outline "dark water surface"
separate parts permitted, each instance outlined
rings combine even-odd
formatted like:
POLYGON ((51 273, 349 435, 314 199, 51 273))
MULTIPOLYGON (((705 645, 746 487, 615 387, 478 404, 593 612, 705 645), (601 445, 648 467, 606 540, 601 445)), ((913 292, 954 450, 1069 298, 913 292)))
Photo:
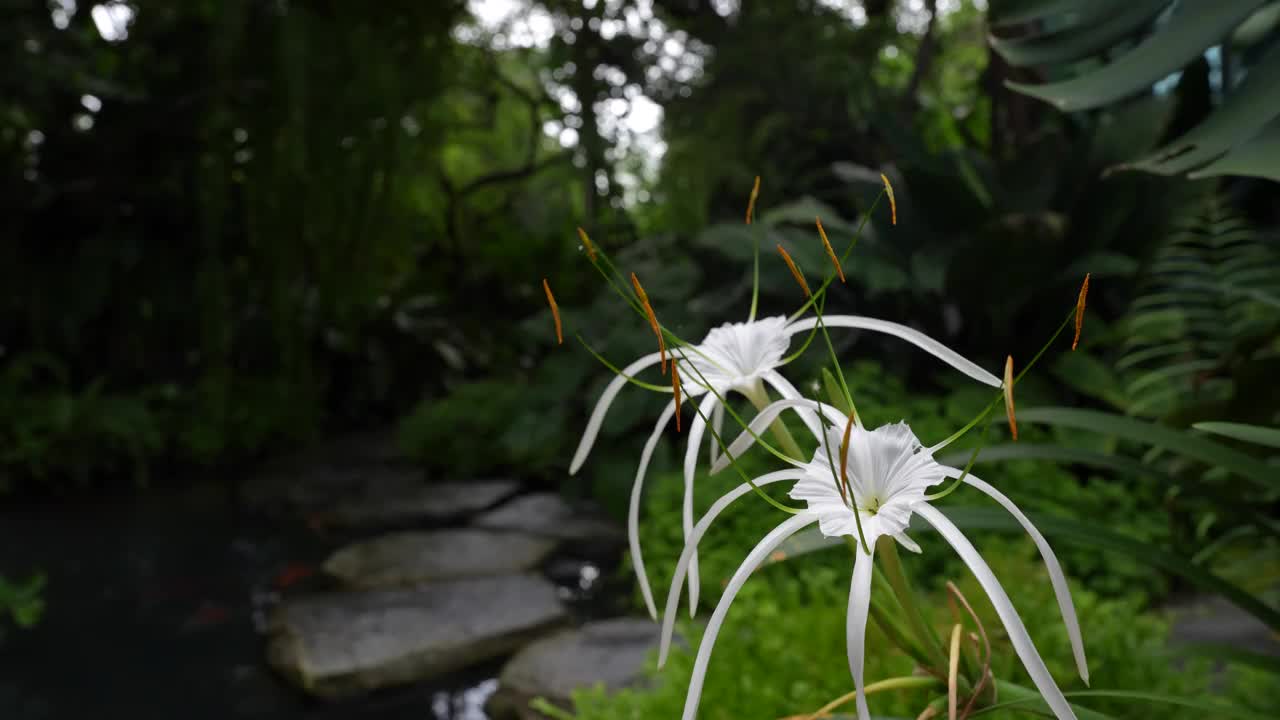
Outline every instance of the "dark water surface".
MULTIPOLYGON (((482 705, 495 688, 499 661, 430 683, 337 703, 313 700, 280 681, 265 661, 267 616, 281 596, 329 586, 317 569, 327 553, 350 539, 311 530, 302 519, 271 519, 242 512, 223 489, 205 488, 185 492, 151 491, 134 500, 0 505, 0 574, 19 580, 40 569, 48 575, 45 615, 35 629, 21 630, 6 622, 0 644, 0 720, 123 718, 355 718, 484 720, 482 705)), ((588 581, 598 574, 595 567, 562 555, 548 565, 565 598, 592 615, 593 601, 581 593, 578 568, 588 581)))

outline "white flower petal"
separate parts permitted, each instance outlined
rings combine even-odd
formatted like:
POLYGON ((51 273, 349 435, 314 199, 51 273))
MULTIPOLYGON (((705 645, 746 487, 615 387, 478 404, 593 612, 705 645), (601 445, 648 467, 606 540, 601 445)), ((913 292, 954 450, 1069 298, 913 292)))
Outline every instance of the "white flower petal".
POLYGON ((836 408, 816 401, 804 399, 784 399, 773 402, 761 409, 748 424, 748 430, 744 430, 727 448, 727 453, 721 456, 713 466, 710 473, 714 475, 729 466, 731 459, 739 456, 755 443, 755 438, 763 433, 774 419, 785 410, 801 408, 822 411, 832 425, 842 425, 846 419, 836 408))
POLYGON ((964 482, 987 494, 1006 509, 1019 522, 1038 548, 1047 569, 1067 631, 1080 678, 1088 685, 1089 675, 1080 627, 1068 584, 1058 560, 1051 547, 1041 533, 1010 499, 992 486, 970 474, 965 477, 964 482))
MULTIPOLYGON (((708 393, 701 401, 698 414, 690 427, 686 447, 683 470, 685 484, 682 513, 684 537, 687 544, 693 529, 693 492, 697 457, 706 426, 704 418, 719 404, 716 395, 708 393)), ((696 550, 691 558, 688 575, 690 612, 691 617, 695 614, 698 602, 700 583, 696 550)))
POLYGON ((675 411, 674 399, 667 403, 643 449, 631 493, 628 514, 628 541, 634 569, 646 606, 652 618, 657 620, 657 614, 650 586, 645 572, 639 537, 638 519, 642 487, 650 460, 657 443, 675 411))
MULTIPOLYGON (((693 533, 687 540, 674 572, 663 615, 658 664, 659 669, 665 664, 674 632, 675 617, 682 583, 697 545, 711 524, 725 508, 737 499, 753 490, 750 484, 743 483, 716 500, 695 526, 693 533)), ((783 470, 767 474, 754 479, 755 486, 762 486, 778 482, 795 480, 800 477, 800 470, 783 470)))
POLYGON ((918 544, 914 541, 905 533, 899 533, 892 536, 896 541, 906 549, 911 552, 918 554, 922 553, 922 550, 918 544))
POLYGON ((698 650, 691 678, 683 714, 683 720, 695 720, 701 692, 710 658, 718 632, 737 593, 757 566, 784 540, 813 522, 817 519, 805 512, 790 517, 765 536, 746 557, 727 585, 707 625, 698 650))
POLYGON ((627 366, 608 384, 598 400, 589 419, 585 430, 571 462, 569 473, 573 475, 579 470, 589 454, 602 424, 604 417, 616 396, 628 379, 640 371, 661 361, 661 353, 654 353, 644 356, 627 366))
POLYGON ((724 420, 724 409, 723 404, 718 403, 715 407, 712 414, 712 426, 714 433, 709 440, 709 463, 713 465, 716 463, 720 449, 720 445, 717 436, 722 437, 724 420))
MULTIPOLYGON (((869 609, 873 563, 873 554, 868 554, 858 548, 851 582, 847 621, 847 642, 848 660, 856 691, 856 705, 859 720, 871 720, 864 692, 865 631, 869 609)), ((875 545, 871 545, 872 553, 875 545)))
MULTIPOLYGON (((847 315, 824 315, 822 319, 827 327, 842 327, 868 330, 892 335, 909 342, 926 351, 970 377, 993 387, 1001 387, 1001 380, 938 341, 919 331, 897 323, 863 316, 847 315)), ((793 334, 810 330, 816 326, 816 318, 806 318, 797 321, 788 326, 787 331, 793 334)))
MULTIPOLYGON (((761 378, 772 387, 784 399, 803 399, 803 395, 788 381, 779 373, 775 370, 762 374, 761 378)), ((797 415, 815 437, 821 437, 823 433, 822 427, 815 413, 807 409, 797 408, 797 415)))
POLYGON ((1059 720, 1077 720, 1074 712, 1044 664, 1016 610, 1004 590, 985 561, 959 529, 939 511, 926 503, 919 503, 914 511, 936 528, 940 535, 950 543, 973 573, 987 594, 1005 628, 1011 643, 1040 694, 1059 720))

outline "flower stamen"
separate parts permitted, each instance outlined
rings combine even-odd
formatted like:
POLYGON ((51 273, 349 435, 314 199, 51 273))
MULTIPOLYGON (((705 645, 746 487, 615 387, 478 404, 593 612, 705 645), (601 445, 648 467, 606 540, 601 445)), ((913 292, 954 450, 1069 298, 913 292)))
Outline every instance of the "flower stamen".
POLYGON ((784 247, 780 243, 776 247, 789 268, 793 276, 804 292, 806 297, 811 297, 811 293, 802 273, 784 247))
POLYGON ((547 279, 543 278, 543 287, 553 316, 556 335, 558 344, 563 344, 562 323, 557 304, 547 279))
POLYGON ((835 267, 842 283, 847 282, 843 272, 841 264, 834 251, 821 222, 820 218, 816 218, 817 229, 830 259, 832 263, 835 267))
POLYGON ((1090 274, 1087 273, 1080 290, 1077 301, 1074 322, 1074 335, 1071 347, 1073 351, 1077 348, 1081 333, 1087 293, 1089 288, 1090 274))
POLYGON ((657 337, 659 344, 661 373, 665 374, 667 362, 665 341, 661 327, 648 297, 634 272, 631 272, 631 280, 637 296, 641 302, 652 330, 657 337))
POLYGON ((843 501, 852 508, 850 500, 851 490, 847 474, 847 465, 849 444, 851 436, 851 431, 855 423, 856 412, 851 410, 848 417, 844 431, 840 448, 840 471, 838 487, 843 501))
POLYGON ((745 224, 749 225, 753 223, 754 210, 760 187, 760 176, 756 176, 754 182, 752 190, 749 197, 749 201, 746 212, 745 220, 745 224))
POLYGON ((1018 434, 1017 430, 1013 392, 1014 379, 1013 372, 1013 361, 1011 355, 1008 355, 1005 367, 1003 387, 1006 410, 1013 440, 1017 441, 1018 434))
POLYGON ((896 203, 893 189, 887 176, 882 172, 880 175, 890 202, 891 212, 891 218, 892 224, 896 226, 896 203))
POLYGON ((591 262, 595 263, 597 259, 596 251, 593 244, 585 230, 581 227, 577 227, 577 232, 582 242, 584 248, 591 262))

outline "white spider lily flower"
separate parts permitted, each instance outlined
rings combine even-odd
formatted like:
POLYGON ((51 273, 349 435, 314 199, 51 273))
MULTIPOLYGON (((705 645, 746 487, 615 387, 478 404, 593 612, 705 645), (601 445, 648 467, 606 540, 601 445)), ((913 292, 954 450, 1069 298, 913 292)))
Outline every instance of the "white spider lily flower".
MULTIPOLYGON (((699 344, 678 350, 676 361, 685 395, 691 399, 703 396, 689 431, 683 468, 685 488, 682 517, 686 540, 693 527, 693 482, 699 449, 706 433, 706 418, 712 418, 718 435, 724 400, 730 392, 739 392, 760 408, 769 402, 765 384, 784 399, 797 400, 802 394, 776 370, 785 363, 792 336, 815 329, 817 318, 789 320, 782 315, 736 323, 727 323, 711 330, 699 344)), ((1001 380, 922 332, 894 322, 854 315, 824 315, 822 319, 827 326, 861 329, 888 334, 910 342, 972 378, 993 387, 1001 387, 1001 380)), ((628 516, 628 538, 633 564, 644 602, 652 618, 658 617, 645 571, 638 535, 639 502, 647 467, 657 443, 677 409, 672 401, 661 413, 644 448, 632 487, 628 516)), ((625 383, 636 374, 663 361, 661 353, 650 353, 626 366, 606 387, 593 410, 570 465, 570 475, 576 474, 586 462, 608 410, 625 383)), ((696 552, 689 563, 690 613, 696 611, 699 583, 696 552)), ((798 406, 795 410, 814 437, 822 434, 821 425, 811 410, 798 406)), ((716 441, 712 438, 713 463, 716 441)))
MULTIPOLYGON (((859 426, 852 427, 846 451, 847 477, 869 553, 859 543, 854 563, 847 619, 847 644, 849 664, 857 695, 858 720, 870 718, 863 690, 864 637, 870 599, 873 556, 876 540, 886 535, 916 553, 921 549, 904 534, 914 513, 920 515, 953 547, 987 593, 1033 683, 1059 720, 1074 720, 1075 715, 1034 646, 1011 601, 983 558, 955 525, 926 501, 925 489, 949 478, 962 477, 962 471, 938 464, 905 423, 895 423, 869 431, 859 426)), ((795 481, 789 496, 808 506, 778 525, 752 550, 729 581, 706 628, 697 655, 683 716, 684 720, 694 720, 715 639, 730 605, 750 574, 787 538, 815 522, 826 537, 859 536, 854 511, 836 485, 843 437, 837 424, 822 435, 823 443, 811 461, 755 479, 756 486, 785 481, 795 481)), ((1079 623, 1061 567, 1046 540, 1006 496, 970 473, 963 482, 989 495, 1010 512, 1031 536, 1044 560, 1062 613, 1081 678, 1089 682, 1079 623)), ((674 629, 674 613, 690 556, 712 522, 733 501, 753 489, 745 483, 719 499, 695 527, 677 564, 667 602, 660 645, 659 666, 665 663, 674 629)))

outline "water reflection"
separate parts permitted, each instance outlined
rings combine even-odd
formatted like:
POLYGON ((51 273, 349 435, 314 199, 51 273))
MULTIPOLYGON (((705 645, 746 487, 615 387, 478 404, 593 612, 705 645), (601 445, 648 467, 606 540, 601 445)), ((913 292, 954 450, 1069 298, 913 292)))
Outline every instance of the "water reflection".
POLYGON ((483 706, 498 688, 498 679, 490 678, 474 686, 458 691, 440 691, 435 693, 432 700, 432 709, 436 720, 488 720, 483 706))

